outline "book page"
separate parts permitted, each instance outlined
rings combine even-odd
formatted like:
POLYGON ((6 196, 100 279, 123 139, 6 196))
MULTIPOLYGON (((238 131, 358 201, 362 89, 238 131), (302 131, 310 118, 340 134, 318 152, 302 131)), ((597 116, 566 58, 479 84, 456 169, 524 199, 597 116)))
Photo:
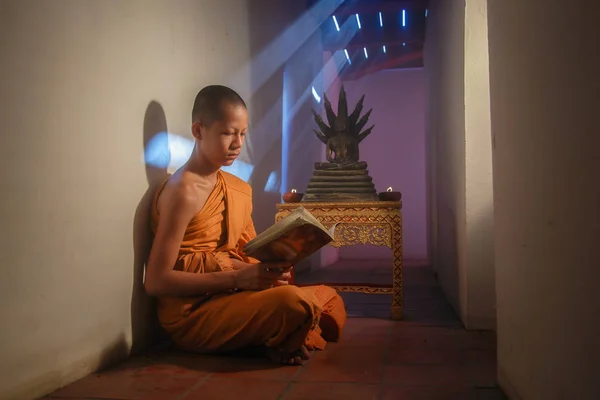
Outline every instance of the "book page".
POLYGON ((306 209, 302 207, 301 213, 302 217, 306 220, 310 222, 321 229, 325 232, 328 232, 328 230, 309 212, 306 209))
POLYGON ((289 262, 294 264, 311 255, 333 240, 329 233, 310 223, 304 222, 269 241, 260 246, 255 246, 250 248, 246 247, 245 251, 247 255, 256 258, 262 262, 289 262))
POLYGON ((297 226, 302 222, 301 218, 303 209, 298 208, 290 214, 265 230, 259 234, 245 245, 245 252, 250 251, 252 248, 259 247, 272 240, 278 236, 297 226))
POLYGON ((245 251, 252 251, 255 247, 259 247, 269 242, 295 228, 298 226, 308 222, 324 232, 329 233, 329 231, 309 212, 305 208, 300 206, 287 216, 283 218, 267 229, 258 235, 245 246, 245 251))
POLYGON ((332 225, 328 231, 329 235, 333 238, 335 237, 335 232, 336 228, 339 223, 336 223, 332 225))
POLYGON ((322 247, 334 240, 335 223, 330 229, 326 229, 310 212, 303 207, 299 207, 290 214, 267 229, 244 246, 244 252, 248 255, 263 261, 284 261, 297 262, 318 250, 322 247))

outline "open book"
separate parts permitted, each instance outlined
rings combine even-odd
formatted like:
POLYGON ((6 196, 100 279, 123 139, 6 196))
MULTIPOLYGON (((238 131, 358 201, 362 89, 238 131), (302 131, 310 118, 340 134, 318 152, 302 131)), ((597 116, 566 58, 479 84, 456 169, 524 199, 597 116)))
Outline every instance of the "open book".
POLYGON ((243 249, 246 254, 263 262, 288 262, 295 264, 309 256, 334 240, 335 224, 328 230, 311 214, 303 207, 299 207, 291 213, 264 231, 246 244, 243 249))

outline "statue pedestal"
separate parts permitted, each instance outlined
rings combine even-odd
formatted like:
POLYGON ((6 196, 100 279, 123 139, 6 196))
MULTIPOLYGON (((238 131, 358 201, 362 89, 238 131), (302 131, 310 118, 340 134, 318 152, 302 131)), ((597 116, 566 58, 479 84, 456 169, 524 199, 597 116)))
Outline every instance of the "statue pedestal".
POLYGON ((315 163, 315 169, 301 202, 312 202, 317 201, 321 202, 336 201, 377 201, 378 197, 372 179, 369 175, 366 162, 362 161, 356 163, 348 164, 322 163, 324 162, 315 163))

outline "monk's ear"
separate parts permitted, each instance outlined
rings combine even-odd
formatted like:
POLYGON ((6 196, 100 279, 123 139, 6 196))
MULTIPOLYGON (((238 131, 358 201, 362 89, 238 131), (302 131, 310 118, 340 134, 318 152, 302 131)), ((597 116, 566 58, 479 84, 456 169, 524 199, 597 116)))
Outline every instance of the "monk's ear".
POLYGON ((202 135, 204 131, 204 127, 201 122, 197 121, 194 121, 192 125, 192 136, 196 139, 200 140, 202 139, 202 135))

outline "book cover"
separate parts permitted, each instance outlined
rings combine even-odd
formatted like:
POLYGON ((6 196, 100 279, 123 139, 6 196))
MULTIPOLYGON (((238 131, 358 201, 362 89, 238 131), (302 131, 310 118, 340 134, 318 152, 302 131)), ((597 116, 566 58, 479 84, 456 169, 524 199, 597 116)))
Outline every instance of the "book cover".
POLYGON ((303 206, 298 208, 246 244, 243 249, 246 254, 263 262, 288 262, 295 264, 311 255, 334 240, 335 225, 328 230, 311 214, 303 206))

